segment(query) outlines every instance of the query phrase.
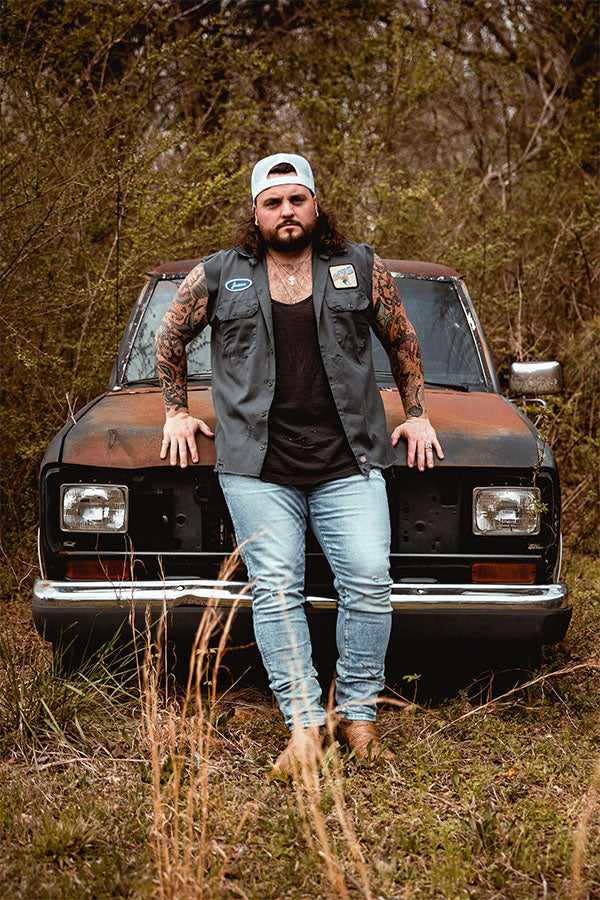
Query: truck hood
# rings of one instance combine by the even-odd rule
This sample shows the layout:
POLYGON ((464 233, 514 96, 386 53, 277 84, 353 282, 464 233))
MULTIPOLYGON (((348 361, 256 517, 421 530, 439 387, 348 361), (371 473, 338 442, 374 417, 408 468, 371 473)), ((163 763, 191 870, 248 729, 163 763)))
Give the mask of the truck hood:
MULTIPOLYGON (((431 422, 435 427, 445 455, 443 462, 436 459, 436 465, 474 467, 533 467, 539 462, 538 447, 533 426, 501 395, 484 392, 465 393, 446 390, 426 390, 426 403, 431 422)), ((90 405, 64 435, 61 458, 64 464, 131 469, 169 465, 159 458, 164 412, 162 393, 156 388, 133 388, 104 394, 90 405)), ((202 419, 214 430, 215 419, 210 388, 192 386, 189 391, 189 404, 192 415, 202 419)), ((395 390, 381 390, 389 433, 405 419, 399 395, 395 390)), ((214 441, 203 436, 198 436, 199 465, 214 466, 216 461, 214 441)), ((406 463, 406 445, 402 441, 398 447, 397 464, 406 463)))

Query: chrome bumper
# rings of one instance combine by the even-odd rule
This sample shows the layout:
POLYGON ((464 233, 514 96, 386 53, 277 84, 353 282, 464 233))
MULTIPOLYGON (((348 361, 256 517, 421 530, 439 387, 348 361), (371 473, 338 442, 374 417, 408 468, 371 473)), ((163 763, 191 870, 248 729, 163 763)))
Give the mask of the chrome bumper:
MULTIPOLYGON (((234 604, 240 607, 251 607, 250 585, 244 582, 214 582, 198 579, 189 579, 184 582, 175 581, 121 582, 93 581, 58 581, 36 580, 34 587, 34 605, 47 607, 75 608, 79 606, 103 608, 112 607, 144 607, 203 606, 230 607, 234 604)), ((567 607, 567 587, 561 583, 548 585, 480 584, 398 583, 392 586, 391 599, 393 610, 469 611, 532 610, 555 610, 567 607)), ((305 600, 314 608, 326 609, 337 607, 334 599, 308 595, 305 600)))

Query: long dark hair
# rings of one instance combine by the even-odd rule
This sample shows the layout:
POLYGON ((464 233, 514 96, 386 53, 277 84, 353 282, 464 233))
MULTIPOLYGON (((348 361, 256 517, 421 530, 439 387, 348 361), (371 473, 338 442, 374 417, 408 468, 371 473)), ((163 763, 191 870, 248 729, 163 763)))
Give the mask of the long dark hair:
MULTIPOLYGON (((319 207, 319 213, 313 237, 313 243, 317 252, 324 252, 331 255, 335 255, 344 251, 346 239, 342 233, 338 230, 335 216, 319 207)), ((235 246, 241 246, 248 252, 258 259, 262 259, 266 252, 267 246, 254 220, 254 212, 248 218, 241 223, 235 241, 235 246)))

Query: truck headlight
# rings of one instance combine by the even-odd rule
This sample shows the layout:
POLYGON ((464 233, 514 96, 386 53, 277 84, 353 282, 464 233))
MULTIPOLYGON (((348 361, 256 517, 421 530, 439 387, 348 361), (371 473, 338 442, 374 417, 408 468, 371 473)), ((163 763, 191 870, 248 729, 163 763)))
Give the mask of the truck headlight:
POLYGON ((128 487, 119 485, 71 484, 61 486, 61 530, 72 532, 126 532, 128 525, 128 487))
POLYGON ((473 492, 473 533, 483 535, 531 535, 538 534, 540 530, 540 489, 535 487, 504 487, 500 488, 475 488, 473 492))

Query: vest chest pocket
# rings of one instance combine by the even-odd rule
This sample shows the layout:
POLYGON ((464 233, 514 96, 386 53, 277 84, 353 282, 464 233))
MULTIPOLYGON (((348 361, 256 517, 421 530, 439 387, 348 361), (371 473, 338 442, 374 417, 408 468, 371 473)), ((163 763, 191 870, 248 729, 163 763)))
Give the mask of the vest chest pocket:
POLYGON ((330 312, 334 327, 337 340, 340 346, 347 351, 354 353, 361 353, 367 345, 372 311, 372 303, 365 293, 359 290, 330 288, 325 297, 325 302, 330 312))
POLYGON ((226 298, 219 299, 215 312, 216 333, 220 341, 222 351, 224 355, 234 357, 246 357, 252 353, 256 345, 258 311, 259 307, 257 299, 249 297, 232 299, 226 298))
POLYGON ((354 289, 339 289, 331 288, 325 296, 325 300, 330 310, 337 312, 351 313, 356 312, 367 312, 371 304, 368 297, 362 291, 354 289))

